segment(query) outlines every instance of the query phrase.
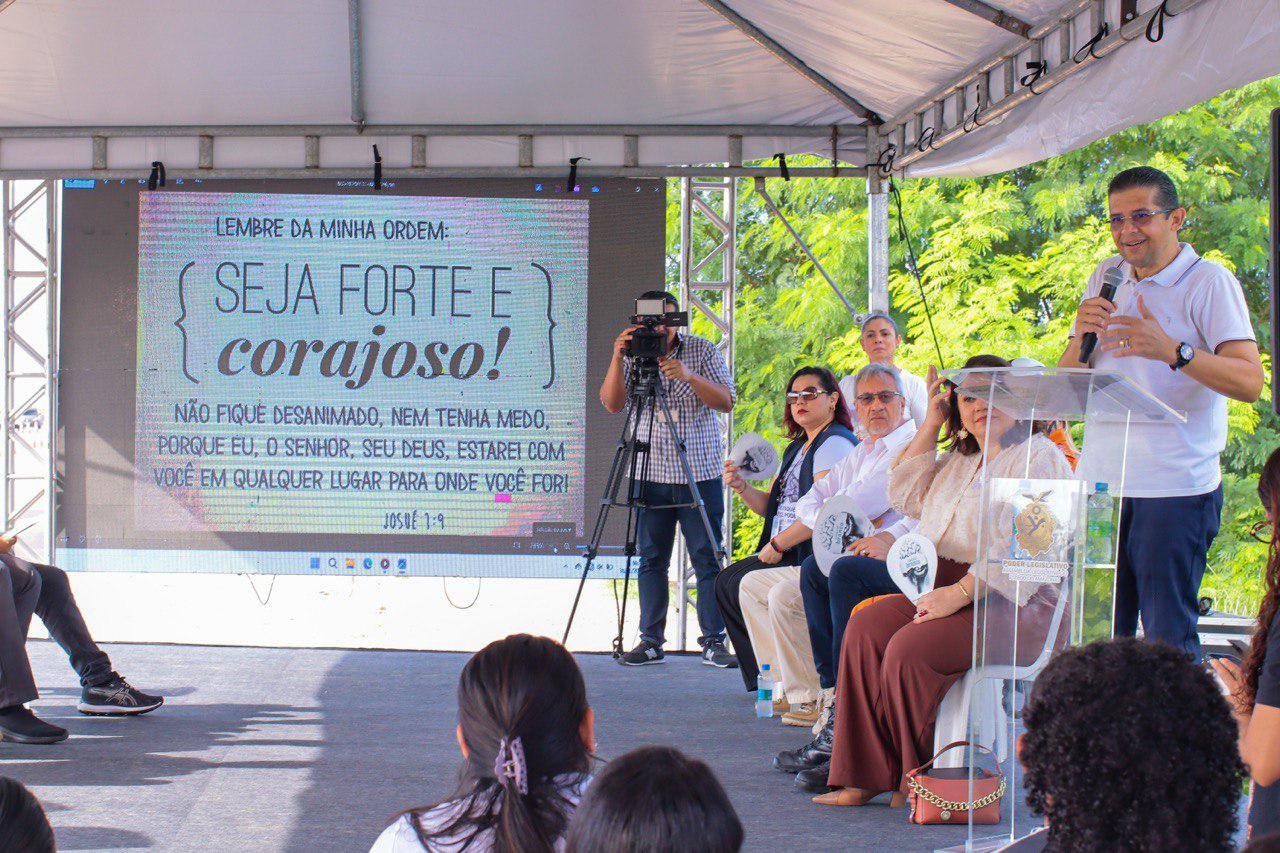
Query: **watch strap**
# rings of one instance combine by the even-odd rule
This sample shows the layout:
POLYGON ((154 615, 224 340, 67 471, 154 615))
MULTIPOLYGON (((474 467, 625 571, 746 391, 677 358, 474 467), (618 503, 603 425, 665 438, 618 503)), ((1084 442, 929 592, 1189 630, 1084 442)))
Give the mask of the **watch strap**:
POLYGON ((1183 356, 1184 347, 1192 351, 1192 357, 1194 357, 1194 349, 1187 342, 1179 342, 1176 351, 1176 361, 1170 366, 1172 370, 1179 370, 1193 359, 1183 356))

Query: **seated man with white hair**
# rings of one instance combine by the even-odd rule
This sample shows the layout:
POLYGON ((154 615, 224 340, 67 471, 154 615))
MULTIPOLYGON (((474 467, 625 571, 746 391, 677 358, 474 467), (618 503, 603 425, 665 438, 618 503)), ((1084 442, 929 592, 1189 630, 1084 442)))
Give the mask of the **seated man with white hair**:
MULTIPOLYGON (((855 375, 852 402, 868 436, 818 481, 795 505, 796 520, 773 538, 785 549, 808 539, 824 503, 838 494, 851 497, 861 512, 881 531, 887 528, 897 536, 911 529, 911 522, 892 510, 888 498, 888 472, 891 462, 916 433, 915 423, 907 417, 897 368, 872 362, 855 375)), ((742 579, 738 597, 750 639, 758 660, 776 662, 777 677, 789 701, 800 704, 782 717, 785 724, 813 725, 834 693, 834 676, 820 681, 813 654, 800 586, 801 566, 780 566, 751 572, 742 579)))

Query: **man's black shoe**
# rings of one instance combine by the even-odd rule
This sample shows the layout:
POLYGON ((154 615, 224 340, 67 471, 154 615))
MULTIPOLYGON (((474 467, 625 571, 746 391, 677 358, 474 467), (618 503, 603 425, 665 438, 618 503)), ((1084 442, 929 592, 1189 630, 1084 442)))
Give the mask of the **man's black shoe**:
POLYGON ((828 761, 817 766, 798 772, 795 778, 795 784, 803 791, 810 793, 821 794, 834 790, 828 783, 828 777, 830 769, 830 762, 828 761))
POLYGON ((629 652, 621 656, 618 661, 621 665, 636 666, 665 663, 665 656, 661 647, 647 640, 642 640, 639 644, 629 652))
POLYGON ((713 666, 719 668, 738 668, 739 665, 736 656, 728 652, 722 640, 715 640, 707 643, 704 647, 702 653, 702 660, 705 665, 713 666))
POLYGON ((830 762, 833 738, 833 722, 829 722, 812 741, 795 750, 781 752, 774 758, 774 766, 781 771, 794 774, 830 762))
POLYGON ((29 709, 21 705, 15 705, 0 710, 0 739, 27 744, 55 744, 68 738, 68 730, 38 719, 29 709))
POLYGON ((160 707, 164 701, 162 696, 146 694, 129 685, 123 678, 117 677, 103 685, 84 688, 77 709, 83 714, 103 716, 130 716, 143 714, 160 707))

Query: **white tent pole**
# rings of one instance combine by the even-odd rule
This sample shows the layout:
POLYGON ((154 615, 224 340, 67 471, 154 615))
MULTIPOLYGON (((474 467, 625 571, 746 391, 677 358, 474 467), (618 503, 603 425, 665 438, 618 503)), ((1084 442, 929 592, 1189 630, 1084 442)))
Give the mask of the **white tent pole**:
POLYGON ((364 131, 366 124, 366 114, 363 95, 362 64, 361 0, 348 0, 348 11, 350 42, 350 60, 351 118, 360 132, 364 131))
POLYGON ((1007 12, 979 0, 945 0, 950 4, 985 19, 991 23, 1023 38, 1027 38, 1031 28, 1030 24, 1007 12))
POLYGON ((804 239, 793 227, 779 209, 774 201, 767 191, 764 177, 756 177, 755 182, 755 190, 764 202, 769 212, 781 223, 791 236, 796 244, 800 248, 813 264, 815 268, 825 280, 853 317, 857 318, 859 314, 850 301, 843 293, 813 253, 804 239))
POLYGON ((827 78, 816 71, 747 19, 719 0, 702 0, 703 4, 720 16, 735 28, 751 39, 834 99, 851 112, 877 125, 881 120, 880 116, 827 78))
POLYGON ((876 167, 867 169, 868 214, 867 219, 868 259, 868 311, 889 311, 888 281, 888 257, 889 225, 887 188, 876 167))

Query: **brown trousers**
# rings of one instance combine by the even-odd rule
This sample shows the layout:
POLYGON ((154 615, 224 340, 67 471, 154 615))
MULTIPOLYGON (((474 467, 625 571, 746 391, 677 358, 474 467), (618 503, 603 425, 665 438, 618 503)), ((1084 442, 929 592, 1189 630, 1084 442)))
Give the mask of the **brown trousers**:
MULTIPOLYGON (((968 606, 950 616, 915 625, 915 605, 903 595, 895 595, 870 604, 850 617, 839 660, 834 738, 829 785, 881 792, 902 789, 904 773, 933 758, 933 738, 937 712, 947 691, 972 665, 974 607, 968 606)), ((1042 650, 1052 606, 1037 595, 1024 613, 1016 657, 1021 665, 1031 662, 1042 650)), ((989 630, 998 630, 998 622, 1012 627, 1013 606, 994 596, 988 603, 989 630)))

